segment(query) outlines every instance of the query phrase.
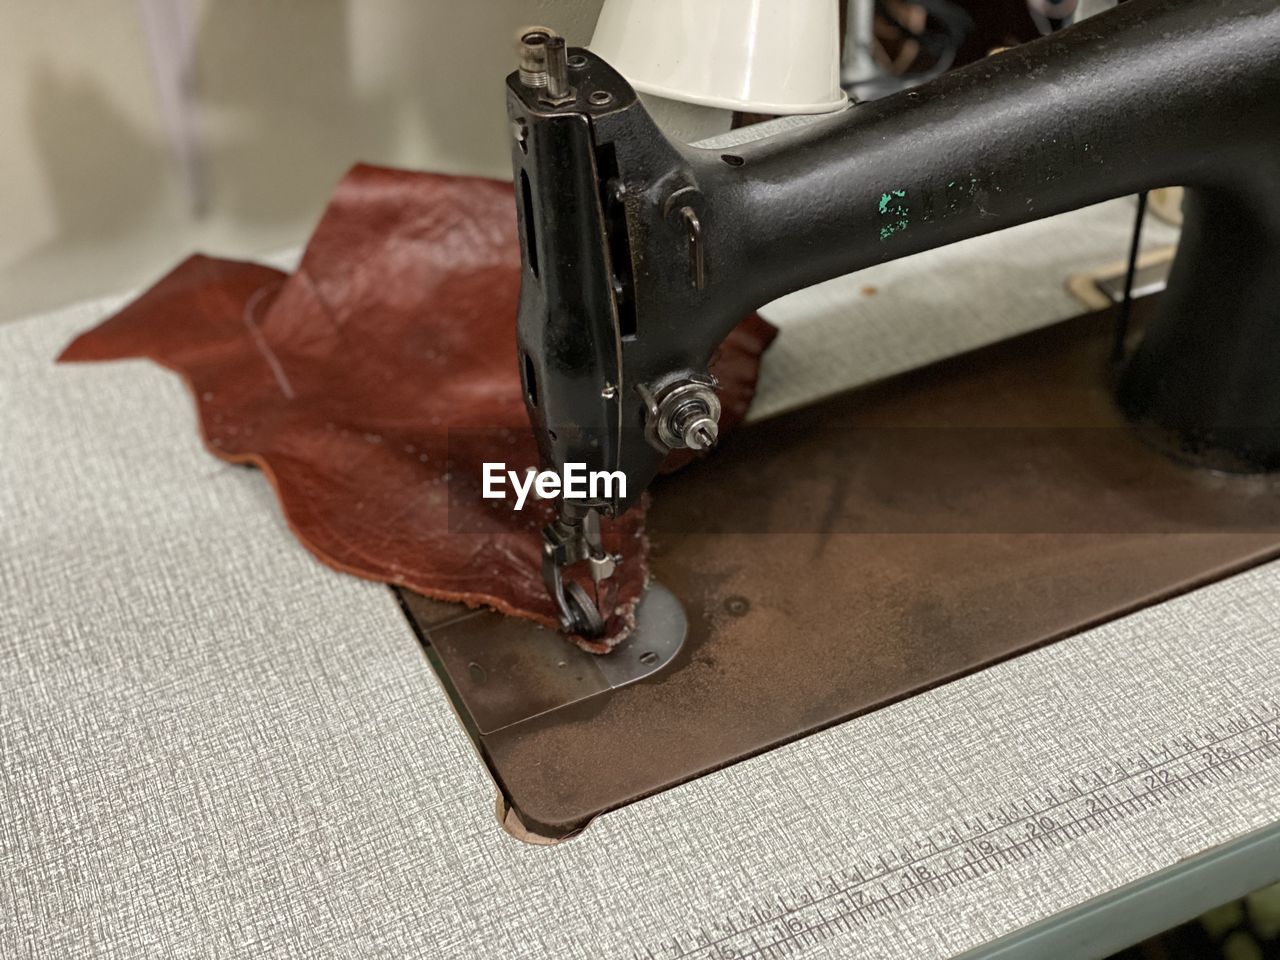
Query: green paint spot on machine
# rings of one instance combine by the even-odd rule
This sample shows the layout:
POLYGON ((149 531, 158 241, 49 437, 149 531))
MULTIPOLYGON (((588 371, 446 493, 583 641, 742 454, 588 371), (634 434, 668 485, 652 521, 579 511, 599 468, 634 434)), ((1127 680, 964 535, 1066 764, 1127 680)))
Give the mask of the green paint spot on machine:
POLYGON ((888 222, 881 223, 879 236, 882 242, 895 233, 906 229, 909 225, 909 209, 906 200, 906 191, 902 189, 896 189, 882 194, 878 207, 881 216, 888 218, 888 222))

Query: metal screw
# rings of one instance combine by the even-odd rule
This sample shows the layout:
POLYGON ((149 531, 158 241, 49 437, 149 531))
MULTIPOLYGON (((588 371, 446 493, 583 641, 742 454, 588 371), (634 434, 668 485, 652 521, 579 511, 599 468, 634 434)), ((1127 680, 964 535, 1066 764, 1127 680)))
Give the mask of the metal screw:
POLYGON ((707 417, 701 417, 690 429, 685 431, 685 443, 689 444, 689 448, 695 451, 707 451, 716 445, 716 439, 719 434, 719 429, 715 421, 707 417))
POLYGON ((668 418, 670 430, 682 440, 685 447, 698 451, 703 451, 714 445, 718 436, 718 424, 704 396, 696 395, 669 411, 668 418))
POLYGON ((646 651, 640 655, 639 660, 643 665, 651 665, 658 661, 659 657, 657 653, 653 651, 646 651))
POLYGON ((589 97, 589 102, 594 105, 599 106, 603 106, 612 102, 613 98, 612 94, 607 91, 602 90, 598 90, 591 93, 589 97))

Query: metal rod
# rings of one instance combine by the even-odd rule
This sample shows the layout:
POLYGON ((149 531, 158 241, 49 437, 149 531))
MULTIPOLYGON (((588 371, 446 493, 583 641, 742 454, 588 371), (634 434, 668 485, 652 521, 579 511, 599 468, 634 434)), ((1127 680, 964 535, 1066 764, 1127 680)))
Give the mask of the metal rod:
POLYGON ((1132 294, 1140 247, 1142 227, 1144 222, 1148 199, 1148 191, 1142 191, 1138 196, 1136 216, 1131 241, 1122 301, 1118 309, 1112 349, 1112 363, 1118 363, 1123 360, 1130 322, 1132 303, 1132 294))
POLYGON ((545 43, 545 65, 547 78, 546 87, 549 97, 558 99, 566 96, 569 88, 568 79, 568 70, 566 49, 564 37, 558 36, 550 36, 545 43))

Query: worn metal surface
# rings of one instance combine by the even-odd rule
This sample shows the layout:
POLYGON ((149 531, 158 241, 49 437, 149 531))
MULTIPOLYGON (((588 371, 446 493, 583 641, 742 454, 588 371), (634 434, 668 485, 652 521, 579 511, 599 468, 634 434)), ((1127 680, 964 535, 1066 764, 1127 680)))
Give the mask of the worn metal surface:
MULTIPOLYGON (((1120 419, 1106 379, 1111 320, 1096 313, 967 354, 744 429, 727 440, 717 455, 660 484, 649 519, 654 577, 685 602, 691 635, 671 667, 637 684, 480 736, 477 741, 501 789, 527 828, 549 835, 568 835, 601 812, 1280 554, 1280 499, 1274 479, 1223 476, 1181 467, 1144 445, 1120 419)), ((1139 323, 1151 313, 1152 301, 1139 301, 1134 314, 1139 323)))
POLYGON ((655 584, 647 590, 636 613, 636 629, 607 656, 595 656, 565 642, 561 633, 487 609, 465 609, 459 605, 426 598, 404 588, 395 588, 400 603, 431 655, 437 670, 447 676, 451 694, 475 732, 485 734, 626 686, 661 670, 679 653, 688 633, 687 615, 679 601, 664 588, 655 584))

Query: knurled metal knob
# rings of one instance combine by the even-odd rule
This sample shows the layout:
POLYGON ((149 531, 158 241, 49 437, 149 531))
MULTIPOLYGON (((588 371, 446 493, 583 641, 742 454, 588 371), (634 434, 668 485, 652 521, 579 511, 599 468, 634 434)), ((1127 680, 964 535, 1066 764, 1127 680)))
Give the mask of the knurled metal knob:
POLYGON ((550 28, 539 26, 527 26, 517 32, 518 62, 519 79, 523 85, 533 88, 545 88, 548 83, 547 58, 547 43, 558 34, 550 28))

